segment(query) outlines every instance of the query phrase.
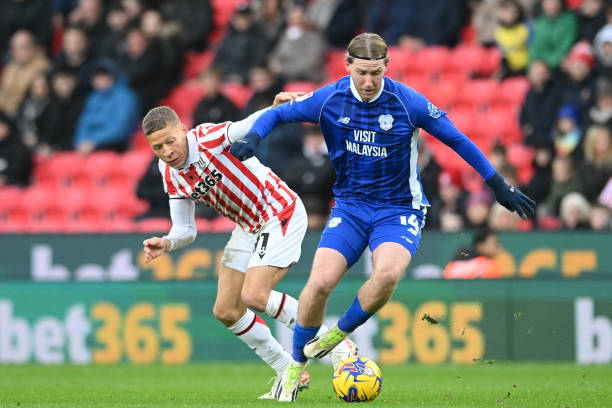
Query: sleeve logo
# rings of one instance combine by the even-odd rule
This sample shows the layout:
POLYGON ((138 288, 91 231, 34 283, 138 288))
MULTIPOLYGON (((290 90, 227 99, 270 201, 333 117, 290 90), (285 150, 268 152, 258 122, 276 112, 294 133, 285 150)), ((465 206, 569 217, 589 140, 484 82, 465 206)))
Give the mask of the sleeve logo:
POLYGON ((295 102, 299 102, 303 101, 308 98, 312 96, 313 96, 313 91, 312 91, 290 101, 290 105, 291 105, 295 102))
POLYGON ((392 128, 394 119, 392 115, 388 114, 381 114, 378 118, 379 125, 382 130, 387 131, 391 129, 392 128))
POLYGON ((442 116, 442 111, 434 105, 429 101, 428 102, 428 108, 429 116, 430 116, 435 119, 436 119, 442 116))

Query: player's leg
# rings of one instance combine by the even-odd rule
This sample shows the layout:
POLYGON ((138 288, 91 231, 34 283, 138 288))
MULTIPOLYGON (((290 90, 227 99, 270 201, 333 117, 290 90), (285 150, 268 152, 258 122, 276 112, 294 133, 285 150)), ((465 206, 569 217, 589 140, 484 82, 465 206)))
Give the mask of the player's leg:
POLYGON ((320 358, 330 352, 338 343, 366 321, 387 302, 393 293, 397 284, 403 275, 418 247, 420 239, 420 230, 423 224, 424 212, 399 208, 377 210, 374 216, 376 220, 370 234, 370 246, 373 252, 373 270, 371 276, 362 286, 350 307, 342 316, 335 327, 314 339, 305 346, 304 351, 305 355, 310 358, 320 358))
POLYGON ((251 310, 249 310, 241 295, 245 279, 245 275, 255 242, 255 238, 238 227, 233 232, 224 251, 219 274, 217 298, 214 310, 215 316, 252 349, 272 368, 279 374, 283 372, 290 361, 290 357, 274 337, 264 321, 251 310))

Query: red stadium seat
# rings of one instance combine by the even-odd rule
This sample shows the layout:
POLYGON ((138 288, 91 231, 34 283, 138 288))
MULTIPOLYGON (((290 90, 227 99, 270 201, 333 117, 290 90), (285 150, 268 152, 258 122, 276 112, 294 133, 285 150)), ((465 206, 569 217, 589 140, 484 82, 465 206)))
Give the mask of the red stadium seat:
POLYGON ((428 76, 421 73, 414 73, 412 74, 408 74, 404 75, 403 82, 405 84, 411 88, 421 93, 427 93, 429 88, 431 84, 429 80, 428 76))
POLYGON ((139 221, 136 228, 138 232, 145 233, 154 233, 152 232, 167 233, 171 229, 172 223, 170 219, 164 218, 150 218, 139 221))
POLYGON ((88 176, 94 185, 102 185, 115 173, 119 171, 120 161, 120 155, 114 152, 108 151, 104 151, 100 152, 94 152, 86 157, 83 169, 84 174, 88 176))
POLYGON ((200 217, 196 217, 195 219, 196 223, 196 227, 198 232, 203 233, 211 232, 212 230, 212 221, 205 218, 200 217))
POLYGON ((342 77, 348 75, 346 69, 344 60, 345 52, 344 50, 332 50, 327 53, 326 57, 325 72, 326 70, 327 79, 330 81, 336 81, 342 77))
POLYGON ((214 53, 211 51, 207 51, 199 53, 188 52, 185 57, 185 65, 183 71, 183 75, 185 79, 191 79, 196 78, 209 67, 212 62, 214 58, 214 53))
POLYGON ((47 164, 44 165, 44 171, 38 172, 36 182, 42 184, 55 187, 68 185, 74 181, 74 179, 79 177, 82 171, 85 160, 83 155, 73 152, 60 152, 52 156, 47 164))
POLYGON ((414 71, 413 65, 417 54, 401 47, 389 47, 389 63, 387 69, 386 75, 395 80, 402 80, 405 75, 414 71))
POLYGON ((162 103, 162 104, 167 105, 174 109, 181 118, 187 117, 191 117, 198 103, 205 96, 205 90, 197 81, 189 80, 180 84, 174 88, 162 103))
POLYGON ((227 218, 220 216, 211 221, 211 232, 229 232, 233 230, 236 226, 236 224, 232 221, 227 218))
POLYGON ((499 97, 494 101, 502 104, 507 103, 516 106, 521 106, 530 87, 529 80, 525 77, 515 77, 509 78, 501 82, 499 97))
POLYGON ((16 187, 10 186, 2 186, 0 189, 0 220, 9 218, 12 211, 21 206, 21 203, 23 194, 22 190, 16 187))
POLYGON ((465 83, 458 97, 458 104, 470 105, 480 109, 488 107, 499 93, 499 84, 496 80, 488 79, 476 79, 465 83))
POLYGON ((286 92, 309 92, 319 88, 320 85, 313 82, 307 81, 294 81, 286 84, 283 90, 286 92))
POLYGON ((487 49, 485 57, 481 66, 478 72, 481 75, 489 77, 496 73, 499 69, 501 65, 502 55, 499 49, 492 47, 487 49))
POLYGON ((460 90, 454 83, 443 81, 439 81, 429 86, 427 90, 425 96, 435 105, 441 109, 447 111, 452 108, 456 101, 459 94, 460 90))
POLYGON ((450 63, 451 53, 448 48, 440 46, 430 46, 419 51, 415 57, 414 62, 411 66, 416 71, 435 75, 443 71, 450 63))
POLYGON ((478 72, 487 57, 487 50, 480 46, 473 44, 464 44, 456 47, 452 52, 449 63, 446 67, 447 70, 452 71, 461 72, 469 74, 478 72))
POLYGON ((519 122, 518 113, 516 109, 494 107, 487 112, 482 123, 488 133, 500 141, 504 146, 523 141, 523 136, 519 122))
POLYGON ((507 147, 507 159, 510 164, 518 168, 526 167, 531 166, 535 155, 534 149, 528 146, 519 143, 515 143, 507 147))
POLYGON ((221 91, 224 95, 234 103, 239 109, 243 109, 246 105, 253 94, 253 90, 248 86, 243 85, 233 82, 227 82, 222 84, 221 91))
POLYGON ((245 0, 212 0, 211 4, 213 12, 213 20, 215 29, 209 36, 209 42, 215 44, 223 38, 226 28, 238 5, 249 2, 245 0))

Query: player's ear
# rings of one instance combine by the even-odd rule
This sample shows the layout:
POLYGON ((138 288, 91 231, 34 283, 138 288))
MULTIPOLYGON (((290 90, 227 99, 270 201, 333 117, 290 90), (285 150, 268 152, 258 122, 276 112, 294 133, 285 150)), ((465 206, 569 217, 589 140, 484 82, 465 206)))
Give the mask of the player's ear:
POLYGON ((350 63, 346 57, 345 60, 345 65, 346 71, 350 73, 350 68, 349 70, 350 64, 350 63))
POLYGON ((185 134, 188 130, 188 127, 185 125, 186 124, 181 122, 181 129, 185 134))

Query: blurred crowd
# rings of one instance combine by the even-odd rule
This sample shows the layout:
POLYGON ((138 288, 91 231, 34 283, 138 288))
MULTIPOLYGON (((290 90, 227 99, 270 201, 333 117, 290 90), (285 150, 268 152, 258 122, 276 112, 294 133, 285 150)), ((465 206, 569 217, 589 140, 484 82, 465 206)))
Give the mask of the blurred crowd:
MULTIPOLYGON (((497 205, 486 187, 467 188, 464 175, 445 169, 425 143, 421 143, 419 166, 425 191, 432 205, 427 214, 426 228, 454 231, 488 225, 495 230, 576 229, 610 230, 612 201, 612 1, 600 0, 251 0, 0 0, 0 191, 6 184, 25 188, 36 183, 36 164, 66 151, 87 155, 106 150, 122 153, 144 148, 137 126, 144 113, 153 106, 169 101, 169 96, 188 82, 198 96, 192 109, 176 111, 187 124, 236 120, 271 104, 275 94, 284 89, 316 86, 331 80, 326 66, 332 58, 342 59, 341 51, 357 32, 379 32, 393 49, 415 54, 426 49, 474 44, 499 51, 500 61, 487 78, 501 81, 510 78, 526 78, 530 83, 518 115, 522 139, 512 150, 529 159, 529 177, 520 177, 508 156, 509 145, 498 140, 486 154, 508 183, 518 186, 539 203, 536 218, 524 221, 497 205)), ((311 229, 323 226, 332 203, 331 187, 335 177, 319 127, 296 124, 279 127, 261 145, 257 156, 290 184, 306 203, 311 229)), ((148 209, 136 218, 168 217, 168 206, 154 158, 137 184, 136 195, 148 203, 148 209)), ((213 220, 215 212, 200 207, 198 216, 213 220)))

